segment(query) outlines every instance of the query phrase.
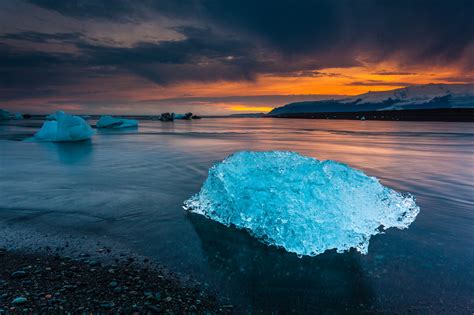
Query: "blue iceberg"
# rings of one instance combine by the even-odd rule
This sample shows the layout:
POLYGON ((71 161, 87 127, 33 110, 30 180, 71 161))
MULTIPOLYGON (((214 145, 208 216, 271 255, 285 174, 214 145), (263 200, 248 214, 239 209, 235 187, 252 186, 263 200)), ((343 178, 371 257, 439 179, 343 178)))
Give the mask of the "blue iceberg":
POLYGON ((98 129, 99 128, 108 128, 115 129, 122 128, 137 127, 138 125, 138 121, 133 119, 129 119, 117 118, 110 116, 106 115, 108 116, 101 116, 96 125, 98 129))
POLYGON ((42 128, 33 136, 33 140, 41 141, 62 142, 70 142, 87 140, 91 138, 94 132, 90 126, 81 117, 77 116, 69 115, 62 111, 57 111, 57 112, 46 117, 47 120, 43 123, 42 128))
POLYGON ((0 109, 0 121, 4 120, 8 120, 10 119, 10 115, 11 115, 9 111, 8 110, 0 109))
POLYGON ((380 184, 377 178, 367 176, 363 172, 336 161, 321 161, 292 152, 279 151, 263 152, 248 152, 244 151, 233 154, 220 163, 212 167, 200 192, 184 202, 184 208, 226 225, 244 229, 263 243, 280 247, 299 255, 315 256, 333 248, 340 253, 353 248, 366 255, 371 236, 382 233, 389 228, 405 229, 414 221, 420 210, 411 194, 397 192, 380 184))

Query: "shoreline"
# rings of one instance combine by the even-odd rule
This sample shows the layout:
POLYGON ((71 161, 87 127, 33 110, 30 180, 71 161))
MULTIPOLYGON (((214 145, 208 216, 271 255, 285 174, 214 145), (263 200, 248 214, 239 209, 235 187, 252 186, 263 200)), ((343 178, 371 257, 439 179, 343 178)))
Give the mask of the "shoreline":
POLYGON ((230 305, 221 305, 216 297, 193 285, 187 286, 175 276, 164 272, 146 259, 140 262, 131 257, 116 258, 112 263, 102 263, 96 260, 89 253, 84 253, 75 258, 54 253, 39 253, 21 250, 10 250, 0 248, 0 264, 2 268, 0 272, 0 314, 21 313, 93 313, 97 314, 110 313, 141 314, 188 313, 206 314, 231 313, 234 308, 230 305))
POLYGON ((281 113, 267 114, 265 118, 285 118, 308 119, 322 119, 345 120, 363 120, 390 121, 415 121, 438 122, 474 122, 474 108, 447 108, 445 109, 422 109, 400 110, 368 111, 361 111, 347 112, 343 111, 339 112, 310 112, 306 113, 302 112, 298 113, 281 113))

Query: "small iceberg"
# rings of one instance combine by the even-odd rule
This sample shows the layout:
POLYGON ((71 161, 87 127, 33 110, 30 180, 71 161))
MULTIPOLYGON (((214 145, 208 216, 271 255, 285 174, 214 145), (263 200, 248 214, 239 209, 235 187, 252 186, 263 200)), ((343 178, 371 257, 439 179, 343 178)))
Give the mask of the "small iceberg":
POLYGON ((24 119, 24 117, 21 113, 17 112, 19 113, 15 113, 13 117, 14 120, 20 120, 24 119))
POLYGON ((190 112, 182 114, 178 114, 173 112, 171 113, 167 112, 161 114, 156 117, 152 118, 152 120, 170 121, 179 120, 184 120, 201 119, 201 117, 194 115, 190 112))
POLYGON ((390 227, 405 229, 414 221, 420 210, 411 194, 397 192, 380 184, 377 178, 367 176, 363 172, 336 161, 321 161, 292 152, 279 151, 263 152, 244 152, 233 154, 220 163, 212 167, 200 192, 184 202, 184 208, 226 225, 244 229, 263 243, 280 247, 299 256, 315 256, 333 248, 340 253, 353 248, 365 255, 368 251, 369 241, 372 236, 383 232, 390 227))
POLYGON ((0 121, 4 120, 8 120, 10 119, 10 115, 11 115, 9 111, 8 110, 0 109, 0 121))
POLYGON ((174 114, 174 118, 176 119, 191 120, 193 115, 191 112, 187 112, 189 113, 181 114, 174 114))
POLYGON ((81 117, 77 116, 69 115, 62 111, 58 111, 55 113, 47 116, 42 128, 33 136, 33 140, 41 141, 64 142, 84 141, 91 138, 94 132, 90 126, 81 117))
POLYGON ((172 113, 171 114, 167 112, 168 113, 163 113, 159 115, 158 119, 162 121, 174 121, 175 117, 175 115, 176 114, 172 113))
POLYGON ((96 124, 97 128, 108 128, 115 129, 122 128, 137 127, 138 125, 138 121, 133 119, 129 119, 117 118, 110 116, 106 115, 108 116, 101 116, 99 120, 96 124))

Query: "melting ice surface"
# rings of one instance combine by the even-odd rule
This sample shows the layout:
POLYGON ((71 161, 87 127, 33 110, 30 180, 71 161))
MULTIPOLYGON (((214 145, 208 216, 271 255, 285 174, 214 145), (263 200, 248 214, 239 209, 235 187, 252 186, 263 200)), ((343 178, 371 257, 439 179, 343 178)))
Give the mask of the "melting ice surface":
POLYGON ((58 142, 67 141, 80 141, 90 139, 94 133, 94 132, 87 122, 79 116, 68 115, 62 111, 57 111, 57 112, 46 117, 47 120, 43 123, 42 128, 33 136, 33 140, 58 142))
POLYGON ((250 234, 266 244, 278 246, 296 254, 314 256, 332 248, 341 253, 353 247, 360 252, 367 254, 370 237, 392 227, 406 229, 415 219, 420 210, 412 195, 399 193, 380 184, 377 178, 367 176, 363 172, 334 161, 321 161, 292 152, 277 151, 265 152, 248 152, 244 151, 232 155, 210 169, 208 176, 200 192, 185 202, 184 207, 192 212, 198 213, 223 224, 248 230, 250 234))

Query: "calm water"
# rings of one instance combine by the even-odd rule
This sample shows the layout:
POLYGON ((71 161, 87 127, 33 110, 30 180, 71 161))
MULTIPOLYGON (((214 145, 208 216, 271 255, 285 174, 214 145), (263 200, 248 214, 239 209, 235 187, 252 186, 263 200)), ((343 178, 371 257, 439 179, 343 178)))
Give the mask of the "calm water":
POLYGON ((138 130, 116 131, 99 131, 90 142, 67 144, 15 142, 34 132, 35 121, 0 123, 0 223, 18 229, 28 227, 46 233, 107 238, 116 241, 138 253, 151 257, 178 272, 191 275, 226 296, 242 309, 267 312, 327 313, 364 311, 442 313, 473 313, 474 304, 474 125, 467 123, 442 123, 257 119, 204 119, 197 121, 178 121, 174 123, 142 121, 138 130), (210 166, 237 150, 295 150, 320 159, 335 159, 381 179, 384 184, 401 191, 409 191, 416 195, 421 211, 417 219, 407 231, 392 230, 371 240, 368 255, 326 253, 317 257, 300 259, 279 249, 264 246, 241 231, 226 228, 195 215, 188 215, 182 208, 182 201, 198 192, 210 166))

